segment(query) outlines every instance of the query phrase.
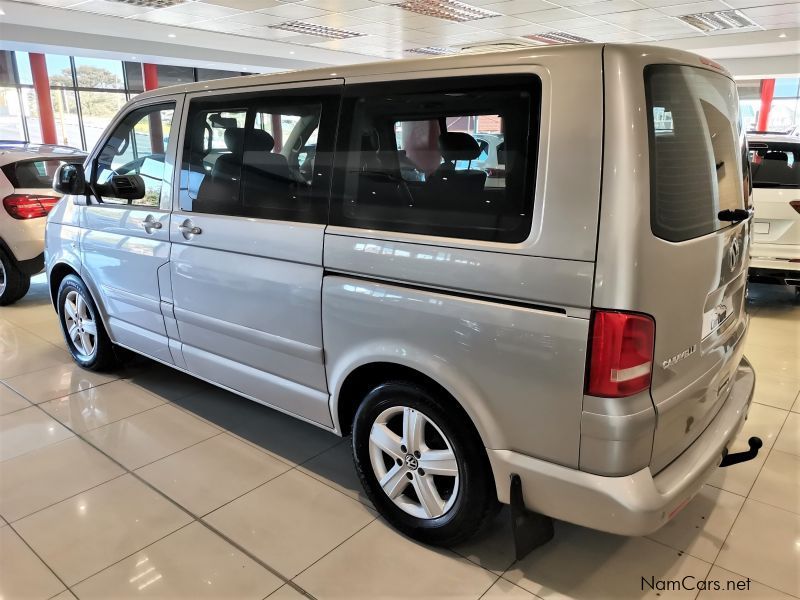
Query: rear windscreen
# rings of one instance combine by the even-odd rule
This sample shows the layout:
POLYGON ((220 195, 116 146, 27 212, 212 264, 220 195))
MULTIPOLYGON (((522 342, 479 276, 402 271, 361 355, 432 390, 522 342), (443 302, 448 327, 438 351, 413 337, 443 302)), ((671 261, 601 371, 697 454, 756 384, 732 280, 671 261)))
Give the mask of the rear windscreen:
MULTIPOLYGON (((35 159, 33 160, 23 160, 15 163, 11 163, 2 167, 3 172, 7 177, 14 188, 42 188, 51 189, 52 185, 53 177, 58 167, 66 161, 59 159, 35 159)), ((69 161, 78 164, 82 163, 82 159, 79 161, 69 161)))
POLYGON ((753 186, 757 188, 777 187, 800 188, 800 143, 750 141, 749 148, 753 186))
POLYGON ((699 68, 673 65, 651 65, 644 71, 649 133, 651 197, 651 229, 656 236, 669 241, 679 242, 712 233, 731 224, 719 221, 718 214, 721 210, 743 208, 748 194, 743 178, 747 171, 744 137, 738 117, 738 100, 734 82, 723 75, 699 68))

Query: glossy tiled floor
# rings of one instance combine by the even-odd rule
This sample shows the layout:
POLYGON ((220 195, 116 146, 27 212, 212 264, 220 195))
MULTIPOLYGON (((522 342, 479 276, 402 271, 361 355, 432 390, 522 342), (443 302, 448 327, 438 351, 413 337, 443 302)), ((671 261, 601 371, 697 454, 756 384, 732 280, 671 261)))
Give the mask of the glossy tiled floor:
POLYGON ((375 514, 362 494, 351 466, 348 441, 144 360, 113 375, 97 375, 75 368, 65 350, 41 281, 24 301, 0 311, 0 596, 4 600, 23 598, 302 598, 536 598, 787 598, 800 596, 800 307, 786 289, 753 287, 753 318, 747 353, 758 372, 757 396, 739 443, 757 434, 766 442, 758 460, 718 472, 701 494, 668 526, 648 538, 621 538, 557 522, 555 539, 520 562, 514 562, 507 511, 502 511, 491 531, 466 546, 445 550, 420 546, 389 529, 375 514), (748 591, 720 593, 643 589, 642 578, 696 584, 700 580, 751 581, 748 591))

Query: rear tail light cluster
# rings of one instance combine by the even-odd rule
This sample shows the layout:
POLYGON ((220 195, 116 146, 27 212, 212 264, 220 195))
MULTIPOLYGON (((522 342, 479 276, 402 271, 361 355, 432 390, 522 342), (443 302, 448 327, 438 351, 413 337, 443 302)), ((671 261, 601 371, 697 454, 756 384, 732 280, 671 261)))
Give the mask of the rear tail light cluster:
POLYGON ((789 204, 796 212, 800 213, 800 200, 791 200, 789 204))
POLYGON ((646 315, 616 311, 595 310, 592 315, 590 337, 590 346, 587 367, 586 394, 594 396, 618 398, 634 395, 650 388, 653 359, 655 327, 654 319, 646 315))
POLYGON ((3 206, 10 216, 16 219, 23 220, 45 217, 52 209, 61 198, 48 195, 22 194, 13 194, 3 198, 3 206))

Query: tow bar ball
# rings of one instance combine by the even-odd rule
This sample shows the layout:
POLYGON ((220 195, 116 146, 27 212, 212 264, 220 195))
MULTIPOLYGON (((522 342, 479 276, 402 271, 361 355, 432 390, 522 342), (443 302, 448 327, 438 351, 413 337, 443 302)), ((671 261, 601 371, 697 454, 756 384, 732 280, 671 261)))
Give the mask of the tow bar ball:
POLYGON ((722 459, 718 467, 726 467, 744 462, 750 461, 756 457, 760 448, 762 447, 763 443, 759 437, 754 436, 748 439, 749 450, 731 454, 728 453, 727 448, 723 451, 722 459))

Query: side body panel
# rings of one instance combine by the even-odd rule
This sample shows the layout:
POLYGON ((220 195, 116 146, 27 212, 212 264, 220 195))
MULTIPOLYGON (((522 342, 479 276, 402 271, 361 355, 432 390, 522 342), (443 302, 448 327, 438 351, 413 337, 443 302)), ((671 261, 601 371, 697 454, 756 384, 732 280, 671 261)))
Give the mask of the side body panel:
MULTIPOLYGON (((508 64, 479 66, 486 57, 476 56, 474 67, 441 72, 433 71, 394 74, 392 80, 534 72, 542 81, 541 119, 531 234, 522 243, 508 244, 335 226, 326 229, 323 295, 323 328, 332 413, 338 430, 350 425, 337 422, 340 389, 347 376, 360 366, 378 361, 399 364, 426 374, 448 390, 472 418, 487 448, 512 450, 575 468, 578 464, 582 394, 591 301, 602 149, 602 74, 601 47, 567 49, 560 55, 503 55, 508 64)), ((348 78, 347 85, 379 82, 380 76, 348 78)))

